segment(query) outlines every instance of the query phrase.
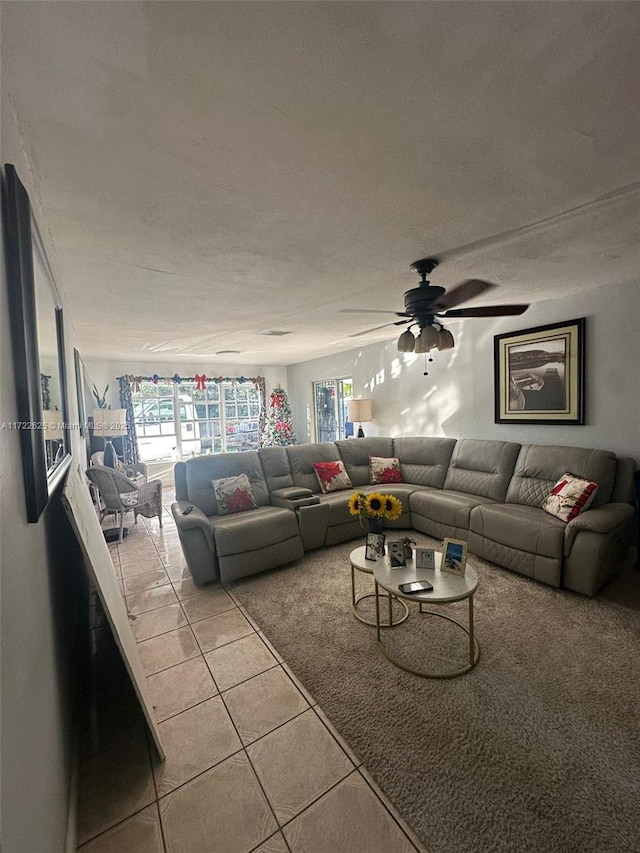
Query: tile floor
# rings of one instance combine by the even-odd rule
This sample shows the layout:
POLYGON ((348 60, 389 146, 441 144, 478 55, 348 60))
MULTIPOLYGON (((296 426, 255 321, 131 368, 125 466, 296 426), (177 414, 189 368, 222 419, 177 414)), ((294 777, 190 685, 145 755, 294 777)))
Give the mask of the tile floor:
POLYGON ((127 520, 130 534, 122 544, 109 545, 116 575, 125 599, 156 713, 167 760, 159 762, 146 732, 141 713, 94 592, 91 610, 93 666, 86 692, 90 699, 80 745, 78 840, 82 853, 341 853, 410 853, 424 849, 323 713, 235 599, 217 583, 196 587, 189 576, 169 508, 173 495, 165 489, 164 529, 154 519, 127 520))

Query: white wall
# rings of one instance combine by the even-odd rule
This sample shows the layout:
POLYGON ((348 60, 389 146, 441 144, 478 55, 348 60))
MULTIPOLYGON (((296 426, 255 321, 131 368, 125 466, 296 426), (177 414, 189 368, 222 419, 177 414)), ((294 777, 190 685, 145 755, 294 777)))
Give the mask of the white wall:
MULTIPOLYGON (((59 853, 74 839, 75 827, 68 822, 74 714, 73 669, 78 627, 82 620, 81 607, 87 602, 78 550, 58 495, 53 496, 37 524, 27 522, 19 432, 0 430, 0 586, 2 667, 0 692, 2 752, 0 756, 2 847, 12 853, 59 853)), ((0 334, 1 346, 0 407, 3 423, 18 420, 8 308, 6 272, 3 263, 0 272, 0 334)), ((73 376, 73 347, 69 336, 66 354, 72 420, 77 417, 73 376)), ((72 438, 76 461, 81 458, 77 433, 72 438)))
POLYGON ((473 319, 449 324, 457 343, 454 350, 436 353, 427 377, 423 376, 424 356, 396 352, 397 331, 390 333, 390 341, 295 365, 288 368, 288 385, 296 432, 303 437, 306 431, 306 406, 313 403, 311 382, 321 379, 353 375, 355 395, 373 399, 373 423, 364 426, 366 435, 440 435, 510 440, 522 443, 562 444, 607 449, 640 460, 640 351, 640 282, 631 282, 612 289, 597 289, 585 294, 536 303, 522 316, 497 320, 473 319), (497 334, 578 318, 586 316, 586 424, 582 426, 508 425, 494 424, 494 397, 493 338, 497 334))

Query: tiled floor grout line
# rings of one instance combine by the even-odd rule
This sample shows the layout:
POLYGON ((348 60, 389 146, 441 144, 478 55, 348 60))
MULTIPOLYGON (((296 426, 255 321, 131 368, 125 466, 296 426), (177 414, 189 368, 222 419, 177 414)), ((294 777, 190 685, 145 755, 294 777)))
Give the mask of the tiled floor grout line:
MULTIPOLYGON (((169 853, 160 806, 162 800, 218 766, 233 756, 243 753, 264 796, 278 828, 276 832, 253 847, 252 851, 257 850, 272 838, 280 837, 289 851, 292 851, 282 830, 355 772, 372 792, 385 811, 413 848, 418 849, 412 840, 376 789, 371 784, 364 774, 366 769, 362 763, 355 764, 355 754, 344 739, 344 747, 319 713, 322 709, 308 691, 304 688, 292 671, 287 669, 287 663, 271 644, 235 596, 226 586, 220 583, 220 588, 224 590, 234 605, 214 614, 191 622, 185 610, 184 603, 205 594, 208 590, 203 590, 180 600, 177 595, 176 586, 181 581, 172 579, 167 570, 172 564, 166 564, 145 522, 146 533, 160 561, 162 568, 167 576, 167 583, 149 589, 158 589, 170 584, 187 624, 179 627, 189 627, 199 652, 192 658, 188 658, 162 670, 146 675, 147 679, 161 672, 165 672, 188 661, 202 658, 217 692, 214 696, 209 697, 158 722, 158 726, 214 698, 219 697, 241 745, 239 749, 162 795, 159 794, 155 771, 155 749, 151 741, 149 732, 145 730, 147 750, 155 797, 154 804, 156 808, 164 853, 169 853), (336 781, 288 820, 281 822, 277 816, 247 750, 252 746, 309 711, 312 711, 325 730, 344 754, 352 768, 347 774, 336 781), (277 667, 287 676, 288 681, 300 692, 308 707, 254 740, 250 744, 245 745, 224 696, 235 688, 277 667), (206 658, 209 653, 231 645, 246 637, 257 635, 275 659, 275 663, 267 669, 248 677, 221 692, 212 668, 206 658), (248 622, 252 630, 250 634, 225 642, 205 652, 193 629, 193 625, 230 611, 237 610, 248 622), (349 749, 347 753, 345 746, 349 749)), ((118 565, 113 564, 116 576, 121 583, 124 591, 124 580, 120 555, 121 544, 110 550, 111 558, 117 557, 118 565)), ((158 610, 165 606, 173 606, 175 602, 170 605, 165 605, 135 614, 130 614, 127 607, 127 614, 134 619, 138 616, 158 610)), ((174 628, 136 642, 138 644, 170 633, 178 628, 174 628)), ((130 815, 92 838, 96 838, 134 816, 130 815)), ((137 814, 152 805, 148 804, 132 814, 137 814)), ((124 595, 126 606, 128 596, 124 595)), ((85 839, 84 844, 93 839, 85 839)))

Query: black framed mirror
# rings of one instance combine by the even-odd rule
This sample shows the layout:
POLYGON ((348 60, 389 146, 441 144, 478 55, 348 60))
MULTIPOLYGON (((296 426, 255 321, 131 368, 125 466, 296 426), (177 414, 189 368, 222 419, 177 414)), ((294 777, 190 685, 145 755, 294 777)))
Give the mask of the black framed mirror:
POLYGON ((6 261, 18 419, 12 426, 19 431, 24 476, 28 522, 37 522, 53 492, 63 477, 70 463, 63 312, 54 279, 32 211, 28 194, 12 165, 6 164, 2 178, 2 199, 6 261))

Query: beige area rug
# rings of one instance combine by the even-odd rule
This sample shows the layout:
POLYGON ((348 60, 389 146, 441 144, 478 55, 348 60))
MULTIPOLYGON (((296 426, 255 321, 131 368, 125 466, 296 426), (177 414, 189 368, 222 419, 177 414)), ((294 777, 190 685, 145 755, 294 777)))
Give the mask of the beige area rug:
MULTIPOLYGON (((426 680, 406 673, 389 662, 376 647, 375 629, 357 622, 351 611, 349 557, 357 541, 310 553, 299 563, 233 583, 230 587, 425 844, 428 853, 465 853, 473 851, 552 853, 637 853, 640 847, 640 575, 630 568, 608 584, 595 600, 547 587, 471 556, 480 578, 475 600, 476 636, 482 652, 476 669, 452 680, 426 680)), ((410 620, 385 634, 398 653, 429 655, 429 662, 445 667, 466 654, 465 635, 441 619, 418 615, 413 604, 410 620)), ((358 591, 368 591, 370 576, 357 574, 358 591)), ((437 542, 417 534, 418 545, 437 547, 437 542)), ((457 608, 461 620, 466 619, 466 602, 444 608, 457 608)))

